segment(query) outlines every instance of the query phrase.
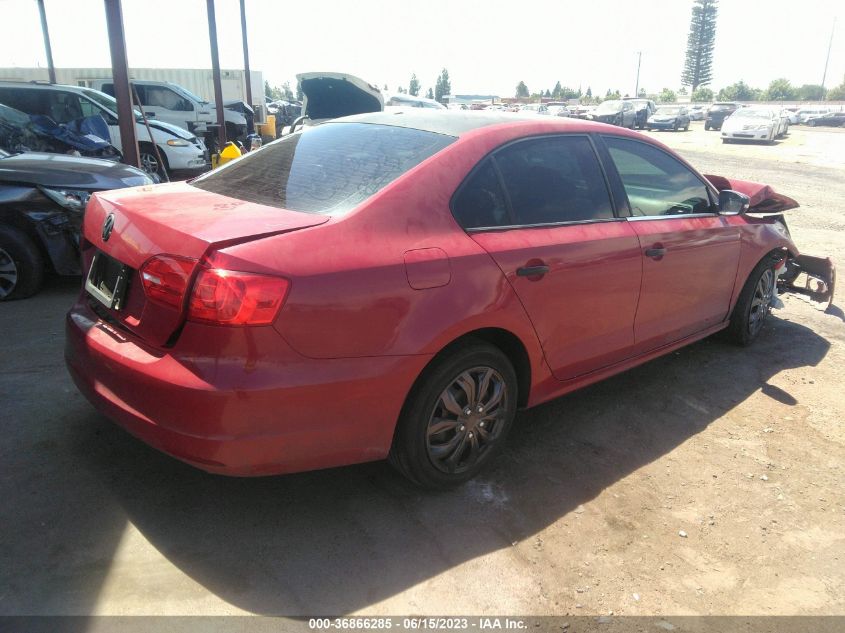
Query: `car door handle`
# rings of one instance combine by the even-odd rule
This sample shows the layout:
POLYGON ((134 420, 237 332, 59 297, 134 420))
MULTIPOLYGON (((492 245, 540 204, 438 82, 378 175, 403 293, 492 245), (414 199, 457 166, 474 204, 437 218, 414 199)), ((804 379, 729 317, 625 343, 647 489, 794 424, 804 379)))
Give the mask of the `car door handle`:
POLYGON ((661 247, 659 248, 652 248, 645 250, 645 256, 652 258, 658 258, 663 257, 666 253, 666 249, 661 247))
POLYGON ((548 265, 538 265, 536 266, 530 266, 518 268, 516 272, 518 276, 527 277, 538 276, 542 276, 548 273, 550 269, 548 265))

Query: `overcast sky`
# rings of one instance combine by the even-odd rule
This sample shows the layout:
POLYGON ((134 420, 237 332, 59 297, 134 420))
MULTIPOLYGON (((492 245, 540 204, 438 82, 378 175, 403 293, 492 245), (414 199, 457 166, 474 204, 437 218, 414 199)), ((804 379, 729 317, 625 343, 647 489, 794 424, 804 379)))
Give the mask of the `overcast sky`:
MULTIPOLYGON (((393 91, 416 73, 426 91, 444 66, 451 75, 453 92, 512 96, 519 81, 525 81, 531 91, 553 87, 555 83, 604 94, 607 88, 634 93, 638 51, 642 51, 640 86, 652 92, 679 87, 692 0, 525 0, 417 0, 321 0, 317 2, 292 2, 285 0, 246 0, 251 62, 274 85, 293 78, 299 72, 322 70, 349 72, 393 91)), ((830 0, 720 0, 712 87, 718 89, 741 79, 762 89, 774 78, 785 77, 794 84, 821 83, 833 19, 837 20, 826 85, 841 84, 845 69, 845 2, 830 0)), ((129 64, 136 67, 210 68, 205 0, 123 0, 129 64)), ((102 0, 45 0, 56 67, 102 67, 110 64, 102 0)), ((0 14, 5 24, 0 66, 46 66, 36 0, 0 0, 0 14)), ((238 0, 216 0, 221 63, 224 68, 243 67, 238 0)))

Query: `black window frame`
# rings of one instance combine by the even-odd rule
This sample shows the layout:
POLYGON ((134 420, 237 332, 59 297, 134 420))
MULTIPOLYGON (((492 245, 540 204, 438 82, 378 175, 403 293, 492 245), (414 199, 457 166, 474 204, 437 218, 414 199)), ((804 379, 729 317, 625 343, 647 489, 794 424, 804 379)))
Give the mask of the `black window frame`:
POLYGON ((615 181, 614 186, 619 187, 620 192, 624 199, 628 214, 625 219, 637 221, 684 218, 694 218, 720 216, 720 212, 718 208, 718 192, 715 187, 694 169, 676 156, 662 148, 652 143, 628 136, 609 133, 596 134, 595 142, 602 148, 601 155, 603 160, 607 162, 606 171, 612 175, 610 180, 615 181), (708 194, 711 211, 688 214, 656 215, 636 216, 634 215, 621 177, 605 142, 605 138, 616 138, 641 144, 662 153, 688 170, 701 182, 708 194))
MULTIPOLYGON (((510 140, 496 147, 483 156, 463 179, 450 197, 449 208, 454 219, 461 229, 468 233, 503 231, 537 228, 549 228, 622 221, 627 219, 620 214, 621 209, 613 188, 603 160, 592 133, 575 132, 577 133, 558 133, 529 135, 510 140), (529 224, 516 223, 513 205, 500 168, 495 158, 496 154, 515 144, 546 138, 586 138, 589 142, 601 173, 610 204, 613 217, 529 224), (513 224, 481 227, 463 227, 455 211, 455 203, 463 191, 488 161, 492 164, 507 210, 507 214, 513 224)), ((626 195, 624 204, 628 204, 626 195)))

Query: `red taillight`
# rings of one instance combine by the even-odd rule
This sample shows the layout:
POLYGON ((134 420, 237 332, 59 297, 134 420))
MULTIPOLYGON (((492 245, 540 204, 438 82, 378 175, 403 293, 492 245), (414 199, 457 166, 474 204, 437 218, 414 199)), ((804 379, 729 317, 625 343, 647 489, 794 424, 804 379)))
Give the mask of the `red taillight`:
POLYGON ((224 325, 267 325, 272 323, 284 301, 290 282, 283 278, 257 274, 217 269, 202 269, 194 284, 188 307, 188 320, 224 325))
POLYGON ((162 255, 151 258, 140 267, 140 273, 145 294, 149 300, 169 306, 181 309, 187 289, 190 276, 197 261, 193 259, 167 255, 162 255))

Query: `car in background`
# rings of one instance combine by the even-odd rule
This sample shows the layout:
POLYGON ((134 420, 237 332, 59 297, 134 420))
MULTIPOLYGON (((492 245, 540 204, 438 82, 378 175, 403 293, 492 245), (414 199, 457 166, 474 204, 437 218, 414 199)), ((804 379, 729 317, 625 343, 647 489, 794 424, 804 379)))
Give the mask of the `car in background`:
POLYGON ((736 140, 763 141, 774 144, 775 139, 785 136, 788 132, 788 118, 782 114, 781 109, 758 106, 752 106, 738 109, 729 117, 724 120, 721 129, 721 137, 724 144, 736 140))
POLYGON ((568 108, 568 104, 565 102, 551 102, 546 104, 548 109, 548 113, 553 116, 568 117, 570 116, 570 112, 568 108))
POLYGON ((442 110, 448 108, 436 100, 405 94, 384 95, 384 107, 406 107, 425 108, 442 110))
POLYGON ((40 288, 46 271, 51 270, 61 275, 80 275, 80 231, 86 206, 92 194, 101 191, 152 184, 152 179, 141 170, 124 164, 106 160, 37 152, 11 153, 0 149, 0 301, 24 298, 35 294, 40 288))
POLYGON ((79 119, 66 124, 59 124, 47 117, 40 115, 29 115, 0 103, 0 148, 12 153, 31 151, 77 155, 115 161, 121 161, 122 154, 108 141, 109 133, 105 120, 99 115, 79 119))
MULTIPOLYGON (((498 459, 519 408, 532 407, 722 331, 737 344, 749 345, 763 329, 781 272, 803 264, 779 214, 798 204, 760 184, 701 175, 675 152, 650 138, 623 129, 556 117, 515 117, 506 113, 434 112, 413 108, 342 118, 283 138, 192 181, 94 195, 85 215, 83 260, 86 281, 66 320, 65 360, 76 386, 99 410, 151 446, 200 468, 221 474, 253 476, 302 471, 387 458, 406 477, 427 488, 444 488, 464 483, 498 459), (776 217, 749 217, 760 204, 776 217)), ((815 269, 822 285, 813 297, 832 296, 832 266, 824 260, 815 269)))
POLYGON ((669 130, 676 131, 680 129, 689 131, 690 119, 686 106, 660 106, 649 118, 646 125, 648 130, 669 130))
POLYGON ((789 107, 791 108, 786 108, 784 113, 787 117, 789 121, 790 125, 795 125, 799 124, 799 108, 795 107, 789 107))
POLYGON ((637 112, 633 103, 629 101, 617 100, 607 100, 598 105, 595 109, 586 115, 586 119, 598 122, 607 123, 621 127, 633 129, 637 122, 637 112))
MULTIPOLYGON (((102 92, 88 88, 67 85, 0 81, 0 103, 30 115, 44 115, 59 124, 67 124, 78 119, 99 114, 107 123, 111 143, 122 152, 116 100, 102 92)), ((145 172, 164 178, 178 171, 195 176, 210 167, 210 158, 203 141, 185 129, 161 121, 149 120, 149 133, 139 111, 135 110, 135 127, 139 150, 141 165, 145 172)))
POLYGON ((733 102, 718 102, 712 104, 708 109, 705 119, 704 130, 720 130, 725 119, 742 107, 739 103, 733 102))
POLYGON ((694 105, 689 107, 688 113, 691 121, 701 121, 705 119, 706 115, 706 106, 702 105, 694 105))
MULTIPOLYGON (((216 136, 217 118, 216 105, 201 98, 180 85, 165 81, 133 80, 131 84, 137 93, 141 106, 148 117, 180 127, 204 138, 208 145, 209 138, 216 136)), ((255 116, 251 108, 245 113, 246 104, 238 101, 224 103, 223 113, 227 139, 245 141, 247 135, 251 132, 246 115, 255 116)), ((114 97, 114 84, 112 79, 92 80, 90 87, 114 97)))
POLYGON ((595 106, 589 105, 572 105, 568 107, 570 117, 580 119, 586 119, 589 114, 595 109, 595 106))
POLYGON ((819 126, 823 126, 840 127, 845 126, 845 111, 840 111, 838 112, 831 112, 810 117, 805 122, 805 124, 812 127, 819 126))
POLYGON ((810 118, 829 113, 832 110, 826 106, 808 106, 800 109, 797 114, 799 124, 805 124, 810 118))
POLYGON ((530 113, 544 115, 549 115, 548 107, 544 104, 525 104, 520 106, 520 112, 526 113, 530 113))
POLYGON ((641 129, 646 127, 649 117, 655 112, 657 107, 654 101, 639 97, 626 97, 622 99, 633 104, 636 112, 636 122, 635 126, 641 129))

